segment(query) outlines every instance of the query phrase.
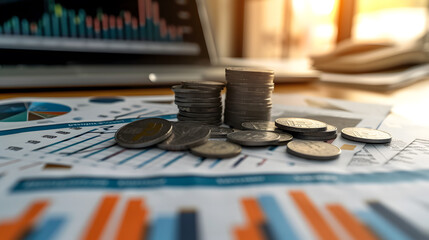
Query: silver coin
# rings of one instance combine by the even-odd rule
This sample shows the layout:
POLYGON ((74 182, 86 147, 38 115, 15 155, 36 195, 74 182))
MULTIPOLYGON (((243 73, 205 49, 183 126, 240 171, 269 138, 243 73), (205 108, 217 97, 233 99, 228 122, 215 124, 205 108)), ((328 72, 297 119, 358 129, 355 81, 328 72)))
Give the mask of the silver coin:
POLYGON ((218 141, 210 140, 205 143, 199 146, 191 148, 191 152, 196 155, 199 156, 209 158, 229 158, 234 157, 240 154, 242 149, 239 145, 230 142, 222 141, 218 141))
POLYGON ((308 159, 313 160, 331 160, 337 158, 341 153, 341 149, 331 144, 325 142, 319 141, 309 141, 295 140, 287 143, 287 152, 291 154, 299 157, 308 159))
POLYGON ((279 118, 275 120, 275 122, 276 126, 281 129, 286 131, 303 132, 310 132, 325 131, 327 128, 327 124, 316 120, 303 118, 279 118))
POLYGON ((220 126, 222 123, 222 121, 204 121, 188 120, 179 120, 179 122, 184 123, 189 123, 202 125, 207 126, 212 126, 210 125, 216 126, 220 126))
POLYGON ((296 133, 300 135, 311 136, 317 137, 318 136, 331 136, 336 135, 337 131, 337 128, 334 126, 327 124, 327 129, 324 131, 312 132, 308 132, 296 133))
POLYGON ((186 88, 206 89, 222 89, 224 88, 226 83, 225 82, 211 81, 182 81, 182 86, 184 86, 186 88))
POLYGON ((324 135, 319 136, 303 135, 298 134, 294 135, 292 135, 296 138, 304 140, 322 141, 326 141, 336 139, 337 135, 336 133, 335 133, 331 135, 327 135, 323 136, 324 135))
POLYGON ((349 127, 351 128, 343 128, 341 132, 341 136, 346 139, 359 142, 370 143, 387 143, 391 142, 392 138, 392 137, 389 133, 382 131, 373 129, 365 128, 349 127))
POLYGON ((220 115, 209 117, 192 117, 186 116, 179 114, 177 115, 177 119, 187 121, 185 120, 192 121, 218 121, 222 118, 221 117, 220 115))
POLYGON ((202 118, 206 117, 210 118, 211 117, 215 117, 219 118, 222 117, 222 113, 221 112, 217 113, 191 113, 187 112, 179 111, 179 114, 182 116, 187 117, 191 117, 189 118, 195 117, 199 118, 200 117, 204 117, 202 118))
POLYGON ((228 134, 234 131, 231 128, 216 126, 207 125, 211 131, 210 136, 210 138, 226 138, 227 134, 228 134))
POLYGON ((274 74, 274 71, 270 69, 255 68, 247 67, 227 67, 225 70, 226 73, 237 72, 241 72, 255 74, 270 74, 268 75, 274 74))
POLYGON ((208 107, 184 107, 178 106, 178 108, 179 110, 184 112, 203 113, 222 113, 222 107, 206 108, 208 107))
POLYGON ((206 93, 208 92, 200 93, 179 93, 175 92, 175 97, 184 98, 201 98, 202 94, 206 97, 215 98, 221 97, 220 96, 220 92, 214 92, 206 93))
POLYGON ((248 130, 267 131, 275 131, 276 129, 275 123, 270 121, 251 121, 249 122, 244 122, 241 124, 243 128, 244 129, 248 130))
POLYGON ((132 122, 121 127, 115 134, 115 139, 118 145, 127 148, 142 148, 154 145, 163 141, 169 137, 172 133, 172 123, 167 120, 159 118, 149 118, 132 122))
POLYGON ((189 88, 185 88, 181 85, 175 85, 174 87, 173 85, 171 89, 176 93, 185 94, 215 94, 221 92, 219 91, 207 90, 195 89, 189 88))
POLYGON ((281 132, 275 132, 278 133, 280 135, 280 139, 278 141, 276 145, 285 145, 293 139, 293 136, 287 133, 281 132))
POLYGON ((276 144, 280 138, 279 134, 273 132, 253 131, 248 130, 244 131, 234 132, 228 134, 227 137, 229 141, 245 146, 266 146, 276 144))
POLYGON ((219 103, 222 99, 219 97, 213 97, 215 98, 209 97, 194 98, 186 97, 180 97, 176 96, 175 99, 176 101, 183 102, 191 103, 196 102, 200 102, 215 103, 219 103))
POLYGON ((177 151, 184 150, 204 144, 208 140, 210 133, 210 129, 204 125, 191 123, 181 122, 177 122, 173 124, 173 128, 171 136, 169 137, 163 142, 157 145, 157 147, 166 150, 177 151))
POLYGON ((194 102, 188 103, 190 102, 185 102, 177 101, 178 100, 174 101, 176 105, 183 107, 207 107, 212 108, 219 107, 223 104, 220 102, 209 103, 201 102, 194 102))

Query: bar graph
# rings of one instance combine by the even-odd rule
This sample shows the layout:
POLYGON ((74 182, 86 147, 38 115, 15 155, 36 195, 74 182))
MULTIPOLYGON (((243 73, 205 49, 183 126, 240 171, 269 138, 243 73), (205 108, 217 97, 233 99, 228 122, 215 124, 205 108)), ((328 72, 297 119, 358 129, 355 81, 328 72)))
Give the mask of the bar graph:
MULTIPOLYGON (((28 16, 11 16, 7 18, 6 11, 0 19, 0 47, 33 48, 39 47, 43 50, 88 51, 96 52, 141 53, 162 53, 162 48, 172 54, 199 55, 199 45, 186 36, 193 32, 190 26, 175 20, 171 17, 171 10, 166 11, 165 3, 161 9, 160 2, 153 0, 139 0, 127 1, 124 7, 119 1, 102 2, 89 3, 84 1, 71 2, 58 0, 43 0, 42 8, 35 6, 34 9, 43 11, 37 15, 33 13, 22 14, 28 16)), ((29 6, 24 0, 19 7, 11 4, 11 9, 21 9, 29 6)), ((9 5, 3 4, 2 8, 6 10, 9 5)))
MULTIPOLYGON (((65 236, 75 239, 135 239, 164 240, 176 239, 183 240, 214 239, 260 240, 307 239, 428 239, 427 226, 424 221, 419 227, 413 223, 422 221, 429 216, 429 210, 423 207, 425 213, 421 219, 410 221, 412 215, 400 213, 397 208, 391 206, 390 199, 377 199, 361 197, 339 201, 335 195, 319 195, 325 191, 300 188, 286 188, 282 186, 272 190, 252 188, 246 190, 241 188, 226 192, 206 188, 201 192, 177 190, 173 191, 146 190, 138 192, 136 188, 127 193, 115 192, 99 192, 98 194, 84 193, 92 197, 80 197, 68 199, 77 194, 61 191, 47 201, 45 191, 44 198, 33 198, 25 205, 20 205, 5 217, 5 213, 0 213, 0 236, 4 239, 60 239, 65 236), (69 206, 72 201, 75 206, 69 206)), ((413 203, 409 201, 402 201, 398 207, 405 207, 413 203)), ((331 193, 346 193, 330 188, 331 193)), ((15 195, 19 199, 25 192, 15 195)), ((38 191, 31 190, 32 195, 38 191)))
MULTIPOLYGON (((92 212, 84 228, 81 232, 80 239, 102 239, 108 227, 108 223, 114 218, 118 218, 118 224, 115 225, 115 230, 114 239, 128 239, 171 240, 175 239, 184 240, 196 240, 200 239, 199 235, 198 220, 198 213, 196 209, 184 208, 179 208, 175 213, 155 215, 150 221, 151 210, 145 202, 145 199, 140 197, 132 197, 128 199, 123 199, 117 194, 110 194, 102 197, 99 201, 96 208, 92 212), (122 199, 126 202, 122 208, 119 204, 122 199), (117 216, 113 215, 115 210, 119 210, 120 214, 117 216)), ((66 227, 69 222, 65 216, 43 214, 47 207, 46 201, 34 201, 17 219, 7 220, 0 220, 0 234, 4 240, 19 239, 43 240, 50 239, 56 239, 58 231, 66 227)))
MULTIPOLYGON (((351 211, 345 207, 340 203, 330 203, 320 206, 315 203, 303 190, 291 190, 286 193, 292 200, 295 205, 294 207, 300 212, 302 218, 306 222, 308 229, 314 234, 317 239, 343 239, 343 236, 339 235, 338 229, 334 228, 332 219, 341 226, 342 230, 352 239, 427 239, 428 235, 417 228, 404 218, 379 201, 370 201, 366 202, 368 209, 367 211, 351 211), (326 212, 332 217, 326 217, 326 212)), ((245 219, 245 225, 236 225, 233 229, 232 234, 234 239, 240 240, 249 239, 261 240, 280 239, 301 239, 298 233, 298 229, 293 224, 298 220, 289 218, 282 209, 282 205, 272 195, 262 195, 256 198, 250 197, 241 198, 240 203, 245 219)))

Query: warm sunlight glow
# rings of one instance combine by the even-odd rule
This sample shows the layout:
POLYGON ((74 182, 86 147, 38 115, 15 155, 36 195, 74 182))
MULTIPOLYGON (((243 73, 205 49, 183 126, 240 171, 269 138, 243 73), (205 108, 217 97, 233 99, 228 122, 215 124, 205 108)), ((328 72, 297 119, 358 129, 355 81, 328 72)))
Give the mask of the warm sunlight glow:
POLYGON ((334 8, 335 4, 335 0, 310 0, 310 5, 313 13, 317 15, 327 15, 331 14, 334 8))

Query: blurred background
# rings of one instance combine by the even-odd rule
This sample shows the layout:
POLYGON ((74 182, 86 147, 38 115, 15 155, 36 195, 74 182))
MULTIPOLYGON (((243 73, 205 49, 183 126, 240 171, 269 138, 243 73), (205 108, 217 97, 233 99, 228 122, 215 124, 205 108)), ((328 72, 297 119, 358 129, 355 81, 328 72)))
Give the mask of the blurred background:
POLYGON ((399 42, 412 41, 422 36, 427 31, 428 7, 428 0, 312 0, 206 0, 220 56, 225 57, 270 58, 300 58, 312 55, 325 53, 333 49, 336 43, 349 37, 354 40, 399 42))

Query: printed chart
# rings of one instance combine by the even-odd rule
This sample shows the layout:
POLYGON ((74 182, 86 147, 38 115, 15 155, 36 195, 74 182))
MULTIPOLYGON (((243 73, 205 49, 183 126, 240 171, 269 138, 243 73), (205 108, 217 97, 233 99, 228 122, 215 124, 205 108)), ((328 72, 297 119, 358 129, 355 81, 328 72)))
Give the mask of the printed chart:
POLYGON ((0 122, 15 122, 30 121, 46 119, 57 117, 69 113, 71 110, 71 108, 65 105, 55 103, 43 102, 14 102, 0 105, 0 122))

